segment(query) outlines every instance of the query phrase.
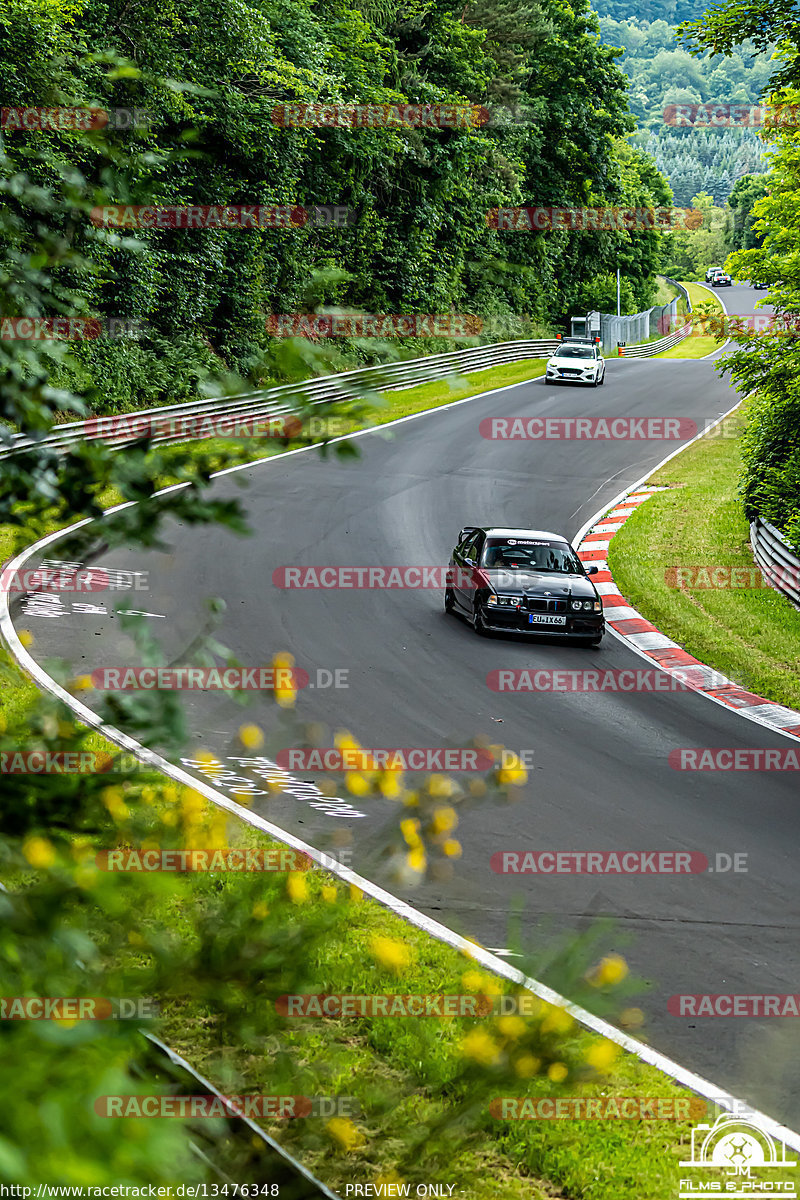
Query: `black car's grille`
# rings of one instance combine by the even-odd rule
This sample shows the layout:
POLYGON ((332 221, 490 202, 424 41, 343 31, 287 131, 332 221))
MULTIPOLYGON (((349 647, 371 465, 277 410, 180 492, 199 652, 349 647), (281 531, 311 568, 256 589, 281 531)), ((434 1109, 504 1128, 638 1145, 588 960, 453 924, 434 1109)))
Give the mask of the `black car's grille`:
POLYGON ((526 596, 523 601, 522 607, 524 611, 551 613, 565 613, 567 610, 567 600, 554 598, 540 597, 528 597, 526 596))

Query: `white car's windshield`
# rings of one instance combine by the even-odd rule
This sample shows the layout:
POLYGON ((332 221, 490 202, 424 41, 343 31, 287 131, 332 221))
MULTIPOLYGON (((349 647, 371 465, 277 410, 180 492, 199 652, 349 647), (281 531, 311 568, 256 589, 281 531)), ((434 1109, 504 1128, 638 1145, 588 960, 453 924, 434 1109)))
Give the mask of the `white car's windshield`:
POLYGON ((572 346, 568 345, 561 348, 557 351, 556 357, 567 358, 594 358, 594 351, 591 347, 577 346, 572 346))

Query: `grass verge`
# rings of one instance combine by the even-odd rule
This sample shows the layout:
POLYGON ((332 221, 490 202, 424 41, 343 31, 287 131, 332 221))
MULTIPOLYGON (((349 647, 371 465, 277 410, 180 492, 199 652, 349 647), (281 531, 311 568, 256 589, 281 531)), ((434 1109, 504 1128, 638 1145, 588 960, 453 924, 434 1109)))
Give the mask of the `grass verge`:
MULTIPOLYGON (((711 353, 723 343, 712 336, 690 336, 671 348, 651 357, 657 358, 690 359, 702 358, 711 353)), ((718 296, 697 283, 683 282, 689 293, 693 310, 697 310, 700 305, 713 304, 716 311, 722 312, 723 308, 718 296)))
POLYGON ((754 565, 749 543, 749 528, 736 490, 741 470, 740 439, 746 420, 746 402, 719 428, 692 445, 652 476, 649 482, 671 489, 656 494, 635 512, 610 542, 609 563, 621 593, 664 633, 702 661, 729 676, 749 690, 789 707, 800 707, 800 672, 797 664, 800 645, 800 614, 775 590, 750 585, 761 577, 754 565), (738 578, 748 583, 743 587, 674 587, 669 573, 674 567, 743 568, 738 578))

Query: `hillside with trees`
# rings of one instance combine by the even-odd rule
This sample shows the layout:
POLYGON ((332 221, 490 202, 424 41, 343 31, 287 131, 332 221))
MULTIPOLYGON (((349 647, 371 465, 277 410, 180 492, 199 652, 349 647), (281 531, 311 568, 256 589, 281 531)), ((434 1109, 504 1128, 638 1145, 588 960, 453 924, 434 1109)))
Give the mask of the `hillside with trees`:
MULTIPOLYGON (((603 42, 625 50, 618 63, 629 79, 629 101, 639 129, 632 141, 653 157, 658 167, 668 178, 678 205, 689 205, 694 194, 707 191, 717 205, 724 205, 739 178, 766 170, 762 143, 753 128, 679 128, 664 124, 663 108, 672 104, 729 103, 758 104, 769 82, 773 64, 768 53, 756 53, 752 42, 733 49, 730 56, 694 57, 676 40, 677 29, 660 16, 649 20, 637 7, 635 19, 615 13, 605 14, 607 5, 600 3, 600 29, 603 42)), ((677 21, 691 15, 679 3, 677 21)))
MULTIPOLYGON (((443 0, 399 9, 371 0, 348 8, 305 0, 237 0, 234 19, 223 21, 211 0, 126 3, 105 0, 4 0, 0 5, 0 71, 7 106, 60 105, 135 106, 149 114, 146 123, 131 130, 90 132, 7 130, 1 164, 6 180, 21 172, 46 189, 69 173, 76 211, 63 225, 63 237, 94 266, 71 280, 89 312, 142 321, 147 335, 122 347, 105 340, 77 345, 54 377, 60 386, 82 388, 95 406, 113 410, 193 396, 203 378, 230 371, 255 383, 281 376, 280 353, 264 332, 270 313, 310 312, 325 305, 376 313, 526 314, 541 327, 558 326, 571 311, 608 306, 618 259, 625 269, 624 305, 635 310, 651 304, 661 233, 508 233, 489 228, 486 215, 495 206, 667 204, 666 183, 645 156, 624 142, 634 123, 627 112, 627 82, 613 51, 597 39, 597 20, 587 4, 511 0, 499 7, 480 0, 455 5, 443 0), (94 193, 105 186, 119 204, 338 205, 352 210, 354 223, 342 228, 225 229, 96 229, 88 218, 94 193), (524 122, 464 129, 284 128, 274 120, 276 106, 296 103, 406 104, 521 106, 524 122), (111 141, 114 171, 103 161, 100 138, 111 141)), ((353 361, 367 361, 378 352, 373 344, 344 347, 353 361)), ((26 313, 25 297, 10 295, 6 316, 26 313)))

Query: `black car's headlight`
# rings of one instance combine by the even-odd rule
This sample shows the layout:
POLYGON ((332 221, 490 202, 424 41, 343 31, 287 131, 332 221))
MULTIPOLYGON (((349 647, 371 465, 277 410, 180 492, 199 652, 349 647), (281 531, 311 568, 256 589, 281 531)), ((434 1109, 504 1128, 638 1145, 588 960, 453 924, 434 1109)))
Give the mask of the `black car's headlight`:
POLYGON ((495 606, 512 607, 519 607, 520 601, 518 597, 510 596, 502 596, 492 595, 487 602, 495 606))
POLYGON ((582 605, 581 601, 572 601, 572 610, 578 611, 581 609, 582 605))

